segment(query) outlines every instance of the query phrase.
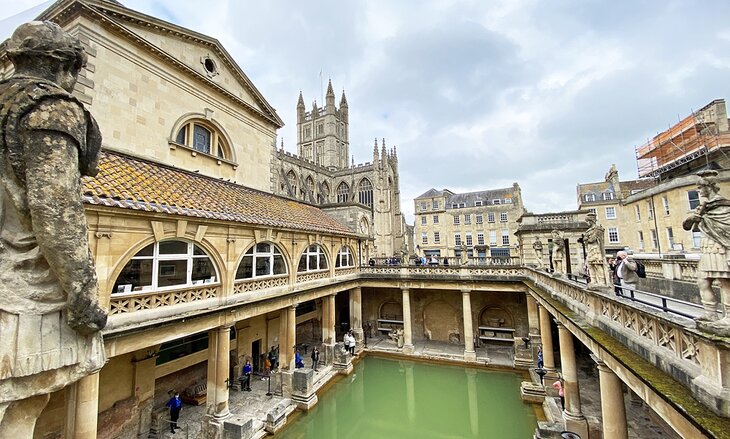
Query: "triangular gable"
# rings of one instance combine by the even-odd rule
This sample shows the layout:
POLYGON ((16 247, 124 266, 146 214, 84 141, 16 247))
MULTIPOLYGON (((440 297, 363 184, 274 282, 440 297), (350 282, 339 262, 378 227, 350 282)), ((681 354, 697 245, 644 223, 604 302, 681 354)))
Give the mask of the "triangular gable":
POLYGON ((50 19, 63 15, 70 9, 80 7, 102 19, 107 24, 133 39, 179 67, 184 67, 189 73, 232 98, 239 101, 242 105, 257 113, 279 127, 284 125, 274 109, 265 99, 229 54, 216 39, 129 9, 116 2, 93 0, 60 0, 39 16, 39 19, 50 19), (201 61, 206 56, 213 60, 219 74, 210 79, 201 61))

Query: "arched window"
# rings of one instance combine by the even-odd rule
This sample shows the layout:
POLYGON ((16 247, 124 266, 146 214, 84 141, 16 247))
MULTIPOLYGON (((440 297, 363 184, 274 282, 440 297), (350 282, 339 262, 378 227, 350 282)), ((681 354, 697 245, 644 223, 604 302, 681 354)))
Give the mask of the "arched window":
POLYGON ((153 290, 168 288, 178 288, 187 286, 217 282, 218 277, 213 262, 203 249, 194 243, 176 240, 167 240, 148 245, 137 253, 125 266, 117 278, 112 293, 124 293, 153 290))
POLYGON ((326 256, 322 248, 317 244, 312 244, 304 251, 300 259, 298 267, 298 272, 303 272, 327 269, 328 267, 326 256))
POLYGON ((359 202, 372 208, 373 202, 373 188, 371 182, 367 178, 363 178, 359 184, 358 196, 359 194, 359 202))
POLYGON ((175 139, 175 143, 186 146, 196 151, 215 156, 222 159, 231 160, 231 155, 229 149, 224 137, 213 125, 206 121, 197 119, 193 119, 184 123, 177 132, 175 139))
POLYGON ((337 202, 340 203, 347 203, 349 200, 350 187, 344 182, 341 182, 337 189, 337 202))
POLYGON ((246 252, 236 272, 236 279, 245 279, 258 277, 278 275, 287 273, 286 264, 280 251, 275 245, 268 243, 258 243, 246 252))
POLYGON ((335 263, 335 268, 344 267, 349 267, 354 266, 354 259, 351 251, 349 246, 343 246, 338 253, 335 263))
POLYGON ((292 195, 296 197, 297 195, 297 179, 296 175, 293 170, 290 170, 287 174, 287 179, 291 188, 292 194, 292 195))

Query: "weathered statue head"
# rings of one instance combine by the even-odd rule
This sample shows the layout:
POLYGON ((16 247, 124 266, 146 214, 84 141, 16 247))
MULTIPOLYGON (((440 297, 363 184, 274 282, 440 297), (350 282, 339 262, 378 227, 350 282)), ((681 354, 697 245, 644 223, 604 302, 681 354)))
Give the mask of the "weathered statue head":
POLYGON ((591 226, 595 225, 597 221, 596 214, 592 212, 590 212, 586 215, 586 219, 589 225, 590 226, 591 226))
POLYGON ((86 64, 87 58, 83 47, 78 39, 64 31, 61 27, 54 23, 48 22, 33 21, 19 26, 10 38, 3 43, 3 48, 6 52, 8 57, 15 66, 16 75, 24 75, 44 78, 57 84, 68 92, 72 92, 79 71, 86 64))
POLYGON ((697 184, 700 191, 700 195, 707 197, 711 196, 713 194, 719 193, 720 190, 718 182, 718 172, 714 170, 704 170, 697 173, 700 178, 697 184))

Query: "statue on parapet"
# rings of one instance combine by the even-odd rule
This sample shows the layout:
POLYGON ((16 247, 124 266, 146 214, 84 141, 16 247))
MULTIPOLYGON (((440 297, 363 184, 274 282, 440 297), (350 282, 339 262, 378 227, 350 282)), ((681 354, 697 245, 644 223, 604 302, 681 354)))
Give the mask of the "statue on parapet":
POLYGON ((532 247, 534 251, 537 262, 537 269, 542 270, 544 266, 543 255, 543 245, 539 237, 536 237, 532 247))
POLYGON ((555 275, 560 275, 565 274, 564 260, 565 258, 565 251, 564 238, 562 233, 558 230, 554 230, 551 232, 552 236, 552 251, 553 273, 555 275))
POLYGON ((701 256, 698 265, 697 279, 701 300, 705 311, 703 315, 696 319, 699 328, 724 336, 730 336, 730 201, 721 195, 716 170, 705 170, 697 173, 699 179, 697 184, 700 198, 700 203, 690 216, 684 220, 683 225, 684 230, 702 231, 703 235, 701 242, 701 256), (720 287, 720 309, 718 309, 718 299, 712 288, 712 280, 718 280, 720 287))
POLYGON ((597 221, 596 214, 591 212, 586 217, 589 227, 586 231, 583 237, 583 241, 586 247, 586 259, 588 274, 592 286, 607 286, 609 283, 608 267, 606 262, 604 248, 604 240, 605 230, 597 221))
POLYGON ((47 404, 50 394, 100 369, 105 361, 103 342, 99 332, 106 324, 107 312, 99 306, 96 272, 89 248, 86 219, 81 199, 81 175, 96 175, 101 138, 97 124, 80 101, 71 95, 78 74, 87 59, 79 40, 63 31, 58 25, 48 22, 29 22, 18 27, 11 38, 2 43, 0 50, 15 66, 15 74, 0 84, 0 437, 33 437, 36 420, 47 404))

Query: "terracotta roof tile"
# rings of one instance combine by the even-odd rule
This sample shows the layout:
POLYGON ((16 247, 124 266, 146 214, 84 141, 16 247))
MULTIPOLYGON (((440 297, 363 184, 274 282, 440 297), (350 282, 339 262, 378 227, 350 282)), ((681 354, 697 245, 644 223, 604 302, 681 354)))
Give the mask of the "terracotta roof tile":
POLYGON ((294 229, 312 232, 354 235, 347 227, 316 207, 294 201, 232 183, 113 152, 101 152, 99 167, 100 171, 96 177, 83 179, 83 201, 89 204, 179 215, 231 221, 277 228, 294 229))

